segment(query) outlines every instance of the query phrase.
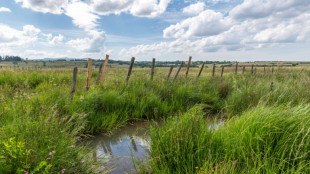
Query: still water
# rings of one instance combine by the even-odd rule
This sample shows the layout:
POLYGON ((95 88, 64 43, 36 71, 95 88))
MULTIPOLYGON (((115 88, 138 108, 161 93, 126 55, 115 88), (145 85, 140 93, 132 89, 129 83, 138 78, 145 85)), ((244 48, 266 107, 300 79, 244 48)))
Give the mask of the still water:
MULTIPOLYGON (((115 131, 111 134, 107 135, 106 134, 98 135, 91 139, 91 146, 94 150, 93 157, 98 162, 103 164, 102 166, 108 166, 108 168, 112 168, 109 173, 115 174, 132 173, 136 173, 136 165, 134 161, 144 162, 148 156, 150 138, 149 140, 149 132, 150 122, 144 122, 140 121, 133 124, 129 124, 115 131)), ((106 170, 106 168, 102 167, 101 171, 102 170, 106 170)))
MULTIPOLYGON (((98 171, 105 171, 109 170, 109 173, 113 174, 136 173, 138 168, 137 164, 145 162, 147 159, 150 146, 149 127, 150 129, 151 122, 139 121, 131 124, 130 123, 108 135, 106 134, 97 135, 90 140, 93 151, 92 157, 102 166, 98 171)), ((219 121, 210 120, 209 129, 216 129, 219 127, 223 126, 223 122, 219 121)))

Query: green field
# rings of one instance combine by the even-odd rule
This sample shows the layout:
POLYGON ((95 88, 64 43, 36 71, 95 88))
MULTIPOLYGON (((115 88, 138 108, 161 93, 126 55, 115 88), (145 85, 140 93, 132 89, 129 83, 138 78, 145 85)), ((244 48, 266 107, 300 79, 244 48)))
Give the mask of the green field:
MULTIPOLYGON (((173 69, 171 77, 167 80, 168 68, 156 68, 153 81, 150 75, 150 68, 134 67, 132 75, 126 83, 127 65, 111 65, 107 70, 103 84, 94 85, 99 71, 94 62, 90 90, 85 90, 87 75, 87 62, 70 62, 66 64, 59 62, 47 62, 45 66, 39 62, 33 62, 13 64, 12 62, 1 62, 0 77, 0 173, 60 173, 64 168, 66 173, 96 173, 96 163, 89 158, 89 148, 78 144, 88 136, 101 132, 110 132, 124 125, 129 121, 140 120, 162 120, 161 126, 153 125, 150 130, 151 146, 150 157, 146 166, 140 166, 140 172, 163 173, 300 173, 309 173, 310 147, 310 75, 310 68, 303 63, 293 67, 279 66, 274 66, 274 73, 270 67, 257 67, 256 73, 251 73, 250 67, 251 63, 239 63, 246 66, 246 71, 242 74, 242 67, 236 75, 234 66, 225 68, 224 76, 220 77, 221 69, 217 68, 213 78, 211 65, 204 69, 199 79, 197 77, 200 67, 191 68, 187 79, 185 79, 186 67, 182 69, 176 81, 171 81, 178 68, 173 69), (79 66, 78 70, 76 91, 71 102, 70 93, 73 66, 79 66), (221 120, 224 124, 213 129, 209 128, 210 120, 221 120)), ((259 65, 269 65, 272 63, 264 62, 259 65)))

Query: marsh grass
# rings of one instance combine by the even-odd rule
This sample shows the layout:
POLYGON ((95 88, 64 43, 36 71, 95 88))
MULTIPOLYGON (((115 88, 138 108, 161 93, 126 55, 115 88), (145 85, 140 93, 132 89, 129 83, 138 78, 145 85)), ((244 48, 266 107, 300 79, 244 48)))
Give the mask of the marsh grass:
MULTIPOLYGON (((42 173, 43 170, 52 173, 59 173, 64 167, 68 173, 91 173, 92 162, 84 159, 86 148, 75 145, 84 134, 112 131, 130 120, 145 119, 167 119, 171 116, 176 116, 175 119, 181 119, 181 115, 198 103, 204 112, 197 115, 212 116, 225 115, 236 120, 246 112, 262 104, 276 107, 285 105, 289 103, 289 108, 302 107, 307 108, 304 103, 310 102, 310 74, 308 70, 294 69, 279 69, 273 75, 269 72, 264 75, 258 72, 255 76, 248 73, 235 75, 233 70, 222 77, 211 77, 210 68, 206 68, 199 79, 195 78, 200 68, 194 68, 190 70, 189 77, 186 81, 184 77, 185 69, 183 69, 175 82, 165 80, 169 68, 156 69, 154 80, 150 80, 149 69, 143 68, 134 68, 130 79, 127 84, 125 80, 127 69, 108 69, 104 83, 94 86, 97 72, 92 73, 91 89, 87 92, 85 90, 87 69, 79 69, 77 83, 77 88, 72 103, 69 99, 69 94, 72 76, 72 69, 21 70, 17 71, 0 69, 0 143, 2 147, 0 151, 0 161, 2 173, 19 173, 24 171, 42 173), (46 161, 51 151, 56 151, 51 161, 46 161), (14 146, 19 148, 4 148, 5 145, 14 146), (275 87, 271 90, 270 85, 272 81, 275 87)), ((200 123, 202 118, 197 117, 199 122, 193 122, 188 118, 184 121, 164 124, 162 131, 169 127, 177 132, 179 127, 185 127, 189 128, 179 132, 179 136, 184 136, 195 143, 190 145, 188 141, 174 140, 177 145, 166 152, 173 154, 166 164, 171 164, 171 168, 158 169, 152 165, 153 172, 197 172, 196 164, 205 168, 212 168, 223 161, 222 170, 240 170, 239 164, 243 162, 254 170, 259 170, 262 165, 269 166, 270 171, 278 171, 278 165, 283 166, 282 172, 291 161, 280 163, 274 158, 270 161, 259 160, 254 165, 252 161, 242 161, 250 158, 239 158, 237 164, 233 165, 237 158, 227 158, 223 159, 216 156, 222 156, 227 152, 223 151, 208 152, 211 159, 221 159, 222 161, 213 160, 209 163, 205 162, 205 154, 192 148, 211 141, 205 138, 193 137, 186 131, 196 132, 211 139, 214 144, 221 144, 221 139, 217 139, 206 133, 210 132, 204 125, 200 123), (179 161, 175 164, 170 160, 178 158, 179 161), (181 161, 183 154, 186 160, 181 161)), ((296 159, 298 166, 290 169, 302 171, 302 163, 296 159)), ((273 110, 268 107, 260 110, 273 110)), ((173 137, 167 137, 167 142, 173 137)), ((158 136, 154 143, 160 139, 158 136)))
POLYGON ((150 167, 154 173, 212 173, 214 172, 227 173, 309 173, 310 143, 309 135, 310 131, 310 105, 306 104, 302 104, 298 106, 284 105, 269 107, 261 104, 255 108, 245 112, 239 117, 234 118, 225 122, 224 126, 213 129, 208 128, 209 123, 205 118, 204 120, 201 106, 196 106, 182 116, 170 118, 160 127, 152 127, 150 133, 151 138, 150 167))

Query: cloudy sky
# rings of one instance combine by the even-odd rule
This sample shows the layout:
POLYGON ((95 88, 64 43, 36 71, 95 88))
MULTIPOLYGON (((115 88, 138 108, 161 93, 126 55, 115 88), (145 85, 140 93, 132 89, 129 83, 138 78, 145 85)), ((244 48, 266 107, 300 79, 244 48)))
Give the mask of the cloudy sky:
POLYGON ((305 0, 0 0, 0 55, 18 55, 24 58, 56 58, 65 57, 84 58, 89 57, 97 59, 104 58, 104 54, 110 54, 111 59, 128 60, 133 56, 138 60, 151 60, 154 56, 158 60, 186 60, 189 56, 193 56, 193 60, 224 60, 243 61, 266 60, 301 60, 310 61, 310 0, 305 0))

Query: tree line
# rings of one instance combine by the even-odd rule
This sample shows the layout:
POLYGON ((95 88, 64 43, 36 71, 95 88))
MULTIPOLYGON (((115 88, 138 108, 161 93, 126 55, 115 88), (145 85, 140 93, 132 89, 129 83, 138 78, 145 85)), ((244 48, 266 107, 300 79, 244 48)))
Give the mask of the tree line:
POLYGON ((23 59, 21 57, 17 56, 11 56, 5 55, 7 56, 0 56, 0 61, 22 61, 23 59))

